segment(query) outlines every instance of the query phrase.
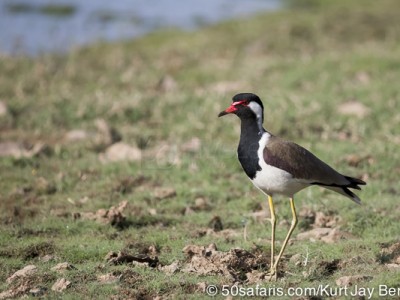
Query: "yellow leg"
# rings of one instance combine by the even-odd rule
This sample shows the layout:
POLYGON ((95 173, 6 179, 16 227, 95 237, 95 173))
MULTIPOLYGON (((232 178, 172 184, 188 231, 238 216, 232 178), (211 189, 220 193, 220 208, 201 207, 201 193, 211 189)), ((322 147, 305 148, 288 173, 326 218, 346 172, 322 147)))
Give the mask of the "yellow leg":
POLYGON ((275 241, 275 227, 276 223, 275 210, 273 200, 271 196, 268 196, 268 200, 270 211, 270 221, 272 226, 271 237, 271 251, 270 272, 270 277, 275 276, 276 272, 276 271, 274 268, 274 261, 275 241))
POLYGON ((290 198, 290 203, 292 214, 292 219, 291 226, 287 235, 284 241, 281 249, 276 260, 275 259, 274 268, 276 272, 277 268, 280 259, 283 254, 291 235, 295 228, 297 224, 297 218, 296 211, 293 198, 290 198))

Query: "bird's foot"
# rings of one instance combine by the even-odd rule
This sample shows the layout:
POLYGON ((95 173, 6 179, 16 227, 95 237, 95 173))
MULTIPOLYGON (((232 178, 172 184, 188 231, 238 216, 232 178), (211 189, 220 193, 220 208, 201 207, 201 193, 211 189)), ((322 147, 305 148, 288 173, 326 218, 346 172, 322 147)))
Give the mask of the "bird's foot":
POLYGON ((277 281, 277 274, 276 270, 272 269, 266 274, 265 279, 270 282, 274 282, 277 281))

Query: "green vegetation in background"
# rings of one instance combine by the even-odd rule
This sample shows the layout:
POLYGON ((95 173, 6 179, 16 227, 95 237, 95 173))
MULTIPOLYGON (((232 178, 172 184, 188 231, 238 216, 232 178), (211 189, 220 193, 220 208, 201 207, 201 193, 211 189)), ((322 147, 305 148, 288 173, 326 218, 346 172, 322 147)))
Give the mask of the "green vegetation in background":
MULTIPOLYGON (((185 259, 181 249, 188 244, 206 245, 214 241, 220 249, 226 251, 234 247, 250 250, 256 245, 268 252, 269 222, 255 222, 250 214, 266 202, 246 178, 237 162, 235 152, 240 122, 234 118, 218 119, 217 115, 237 92, 250 91, 259 94, 265 105, 265 127, 274 133, 303 145, 345 174, 365 178, 369 185, 359 194, 363 201, 361 208, 339 195, 312 188, 297 195, 297 207, 341 215, 340 228, 352 234, 355 238, 332 244, 297 241, 288 248, 288 254, 310 255, 308 267, 300 268, 288 263, 285 278, 275 286, 313 286, 320 282, 335 286, 335 280, 344 275, 372 274, 373 280, 363 284, 373 288, 383 283, 398 288, 399 272, 387 270, 380 253, 383 244, 399 240, 398 207, 400 162, 400 105, 398 81, 400 77, 400 1, 292 1, 286 10, 223 23, 190 33, 175 31, 158 32, 134 41, 98 44, 63 55, 45 55, 36 59, 1 56, 0 63, 0 99, 7 104, 8 114, 0 118, 1 141, 21 141, 34 144, 39 141, 49 146, 49 154, 24 159, 0 158, 1 178, 0 279, 2 291, 9 288, 5 281, 12 273, 28 264, 34 264, 39 268, 38 284, 47 287, 49 297, 56 296, 50 289, 58 275, 49 269, 56 263, 39 260, 44 253, 54 255, 58 262, 68 261, 78 269, 64 274, 73 284, 62 295, 67 299, 85 295, 89 298, 106 298, 115 294, 134 297, 149 294, 154 296, 208 298, 195 288, 198 282, 229 284, 223 277, 178 273, 168 276, 157 270, 126 265, 114 266, 105 264, 104 258, 109 251, 127 250, 133 253, 145 245, 154 245, 160 250, 159 259, 164 264, 185 259), (72 129, 96 130, 95 121, 100 118, 118 131, 124 143, 137 146, 150 153, 166 146, 178 148, 179 165, 148 158, 136 163, 100 164, 98 154, 105 149, 95 147, 88 141, 66 143, 64 137, 72 129), (127 227, 121 229, 87 220, 73 219, 74 214, 114 206, 126 199, 130 206, 127 227), (241 233, 233 238, 198 236, 194 233, 207 227, 211 219, 218 214, 225 227, 241 233), (368 111, 361 117, 339 113, 339 108, 350 100, 362 104, 368 111), (327 275, 320 272, 320 262, 334 260, 348 261, 347 266, 327 275), (145 177, 145 188, 126 192, 120 184, 130 176, 134 178, 145 177), (176 189, 177 197, 161 200, 155 199, 152 192, 155 185, 176 189), (111 272, 126 275, 121 282, 107 285, 99 284, 95 276, 111 272), (211 209, 188 214, 182 213, 200 197, 206 198, 211 209), (180 146, 193 137, 201 139, 201 148, 195 153, 179 151, 180 146), (244 241, 242 235, 243 219, 248 221, 249 239, 244 241), (367 158, 354 165, 347 160, 350 154, 367 158), (44 178, 53 188, 40 187, 40 177, 44 178), (148 208, 156 208, 157 215, 149 215, 148 208), (164 78, 172 78, 173 84, 166 84, 164 78), (87 202, 78 202, 86 196, 87 202)), ((290 218, 289 204, 284 199, 276 204, 279 220, 290 218)), ((277 233, 280 240, 286 235, 287 227, 280 226, 277 233)))

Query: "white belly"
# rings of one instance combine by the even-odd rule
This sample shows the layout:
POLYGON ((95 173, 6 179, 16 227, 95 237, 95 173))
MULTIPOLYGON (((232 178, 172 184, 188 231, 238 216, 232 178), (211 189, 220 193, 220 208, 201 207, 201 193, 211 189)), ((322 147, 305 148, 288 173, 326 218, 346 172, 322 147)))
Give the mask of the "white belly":
POLYGON ((269 132, 265 132, 259 142, 259 148, 258 150, 259 164, 262 170, 257 172, 255 177, 252 181, 254 185, 265 193, 272 196, 274 194, 281 194, 290 197, 302 189, 308 186, 308 184, 299 180, 294 178, 291 174, 285 171, 267 164, 264 160, 263 156, 263 152, 266 144, 270 136, 269 132))
POLYGON ((285 171, 265 164, 265 166, 262 166, 262 170, 257 172, 255 178, 251 181, 254 185, 268 195, 281 194, 286 196, 291 197, 296 193, 307 186, 305 183, 300 182, 292 177, 292 175, 285 171))

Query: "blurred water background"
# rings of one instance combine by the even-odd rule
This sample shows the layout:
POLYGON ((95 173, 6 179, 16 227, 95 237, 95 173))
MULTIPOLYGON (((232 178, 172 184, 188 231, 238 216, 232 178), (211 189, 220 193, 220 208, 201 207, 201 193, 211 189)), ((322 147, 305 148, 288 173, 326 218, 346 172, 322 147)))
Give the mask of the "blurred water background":
POLYGON ((255 13, 270 10, 280 9, 280 0, 209 0, 193 1, 187 0, 119 0, 115 1, 101 0, 30 0, 23 1, 11 0, 0 0, 0 53, 12 55, 25 55, 34 56, 42 53, 57 52, 66 52, 74 47, 85 45, 98 41, 113 41, 134 38, 156 30, 168 28, 177 28, 185 30, 191 30, 231 18, 243 18, 248 17, 255 13))

